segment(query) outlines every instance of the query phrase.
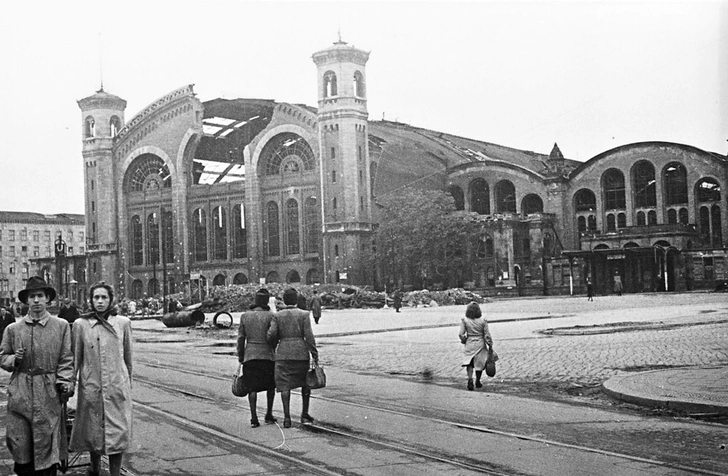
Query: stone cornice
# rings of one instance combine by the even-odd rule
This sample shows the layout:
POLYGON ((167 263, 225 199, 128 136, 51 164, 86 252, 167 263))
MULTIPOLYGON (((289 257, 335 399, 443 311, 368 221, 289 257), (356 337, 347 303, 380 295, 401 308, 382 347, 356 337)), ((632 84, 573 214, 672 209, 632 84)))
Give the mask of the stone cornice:
POLYGON ((116 137, 118 139, 122 139, 131 130, 151 115, 162 108, 178 100, 196 96, 193 90, 194 84, 190 84, 180 88, 156 100, 135 116, 120 130, 116 137))

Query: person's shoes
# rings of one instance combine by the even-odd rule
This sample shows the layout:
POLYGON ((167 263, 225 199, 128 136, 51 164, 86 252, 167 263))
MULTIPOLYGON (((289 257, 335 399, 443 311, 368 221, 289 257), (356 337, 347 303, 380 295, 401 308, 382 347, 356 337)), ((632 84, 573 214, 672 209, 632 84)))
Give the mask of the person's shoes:
POLYGON ((483 386, 480 380, 476 380, 475 385, 476 388, 482 388, 483 386))
POLYGON ((472 391, 473 390, 474 390, 473 380, 471 379, 469 379, 467 383, 467 389, 472 391))
POLYGON ((269 413, 270 414, 266 414, 264 420, 266 424, 273 424, 277 422, 278 421, 273 415, 269 413))
POLYGON ((252 418, 251 421, 251 428, 256 428, 260 426, 259 420, 256 418, 252 418))
POLYGON ((300 420, 302 424, 309 424, 314 422, 314 418, 309 415, 308 413, 304 413, 303 415, 302 413, 300 420))
POLYGON ((287 417, 285 419, 284 417, 283 427, 286 428, 291 428, 291 419, 287 417))

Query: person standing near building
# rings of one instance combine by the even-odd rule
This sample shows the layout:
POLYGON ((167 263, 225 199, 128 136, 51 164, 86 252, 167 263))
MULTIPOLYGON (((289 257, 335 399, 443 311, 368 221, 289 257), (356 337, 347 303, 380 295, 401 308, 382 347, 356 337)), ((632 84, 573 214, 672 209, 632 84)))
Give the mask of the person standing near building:
POLYGON ((266 391, 267 403, 267 409, 264 419, 265 423, 274 423, 278 421, 273 417, 272 410, 275 396, 274 359, 274 352, 267 340, 267 332, 270 326, 273 316, 268 305, 270 295, 268 289, 262 288, 257 291, 249 311, 245 312, 241 315, 238 331, 237 348, 238 360, 243 366, 243 378, 246 385, 249 390, 248 397, 251 415, 251 427, 255 428, 260 426, 257 414, 257 392, 266 391))
POLYGON ((614 279, 614 292, 619 296, 623 295, 622 294, 623 286, 622 282, 621 277, 619 274, 619 272, 615 272, 614 279))
POLYGON ((0 307, 0 342, 5 330, 9 325, 15 322, 15 319, 10 312, 9 313, 5 307, 0 307))
POLYGON ((311 391, 306 384, 306 375, 310 367, 309 354, 318 364, 318 353, 308 313, 296 308, 297 302, 297 291, 291 288, 285 291, 283 295, 284 308, 273 316, 270 328, 267 333, 267 340, 272 345, 277 343, 275 354, 275 379, 277 391, 281 393, 281 397, 284 413, 284 428, 291 428, 290 405, 291 389, 301 388, 302 403, 301 423, 311 423, 315 420, 309 415, 309 407, 311 391))
POLYGON ((400 310, 402 302, 402 294, 399 288, 397 289, 396 289, 393 295, 393 307, 395 308, 396 312, 400 312, 400 310))
POLYGON ((593 284, 590 277, 587 277, 586 288, 587 286, 587 293, 588 301, 593 301, 593 295, 594 293, 593 284))
POLYGON ((73 356, 71 350, 71 331, 68 323, 50 314, 46 307, 56 296, 56 291, 40 277, 32 277, 27 280, 26 288, 18 293, 19 301, 28 304, 28 315, 6 327, 0 346, 0 367, 13 373, 8 387, 6 443, 14 461, 14 472, 20 476, 55 476, 60 461, 67 459, 67 442, 65 434, 65 423, 62 419, 62 402, 73 396, 73 356))
POLYGON ((318 294, 318 290, 314 288, 313 292, 313 296, 310 302, 309 307, 312 313, 315 323, 318 324, 322 314, 322 304, 321 299, 318 294))
POLYGON ((78 376, 78 400, 75 419, 70 444, 71 450, 79 452, 87 450, 90 454, 90 468, 87 474, 91 476, 99 476, 101 454, 109 455, 110 476, 119 476, 123 455, 130 447, 132 416, 132 335, 131 322, 127 317, 115 315, 113 287, 101 282, 90 287, 90 295, 94 310, 78 319, 74 325, 73 342, 75 372, 78 376))

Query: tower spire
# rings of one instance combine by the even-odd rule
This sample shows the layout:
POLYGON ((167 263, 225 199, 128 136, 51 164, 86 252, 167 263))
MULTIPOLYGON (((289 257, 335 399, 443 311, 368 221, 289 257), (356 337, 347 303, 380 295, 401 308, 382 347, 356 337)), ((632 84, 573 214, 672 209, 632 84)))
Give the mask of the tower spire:
POLYGON ((102 36, 100 31, 99 33, 99 63, 100 85, 100 90, 97 92, 102 92, 104 91, 103 82, 103 72, 102 51, 102 36))

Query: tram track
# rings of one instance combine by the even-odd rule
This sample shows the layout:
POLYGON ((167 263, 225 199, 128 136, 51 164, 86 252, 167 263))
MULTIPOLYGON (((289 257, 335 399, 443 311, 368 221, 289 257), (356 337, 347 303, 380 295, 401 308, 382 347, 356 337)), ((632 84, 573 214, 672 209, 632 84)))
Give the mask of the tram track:
MULTIPOLYGON (((648 458, 581 445, 568 443, 530 435, 504 431, 486 426, 465 424, 460 421, 420 415, 395 408, 390 408, 336 398, 317 395, 311 398, 332 403, 354 407, 367 411, 385 412, 393 415, 432 422, 475 433, 487 433, 509 439, 559 447, 580 452, 601 455, 673 470, 683 471, 699 474, 715 476, 725 474, 706 469, 648 458)), ((421 447, 384 439, 381 435, 367 434, 355 429, 339 427, 318 422, 303 427, 308 431, 330 435, 340 438, 358 441, 371 446, 376 446, 479 473, 498 475, 513 475, 522 473, 494 466, 490 467, 479 460, 470 461, 461 455, 440 454, 429 447, 421 447)), ((195 370, 157 362, 137 360, 138 363, 152 368, 229 382, 230 376, 219 373, 195 370)), ((177 392, 187 396, 212 401, 228 402, 231 400, 190 391, 180 386, 164 384, 160 382, 136 378, 140 382, 171 392, 177 392)), ((195 423, 197 431, 207 431, 204 424, 195 423)), ((225 437, 240 442, 239 437, 227 435, 225 437)), ((164 410, 154 409, 148 411, 158 412, 161 417, 164 410)), ((246 444, 258 447, 256 443, 247 441, 246 444)), ((220 431, 210 428, 210 434, 220 431)), ((271 456, 280 454, 275 450, 271 456)), ((340 473, 316 473, 320 474, 342 474, 340 473)), ((170 414, 170 418, 180 418, 170 414)), ((320 468, 320 463, 313 467, 320 468)))

